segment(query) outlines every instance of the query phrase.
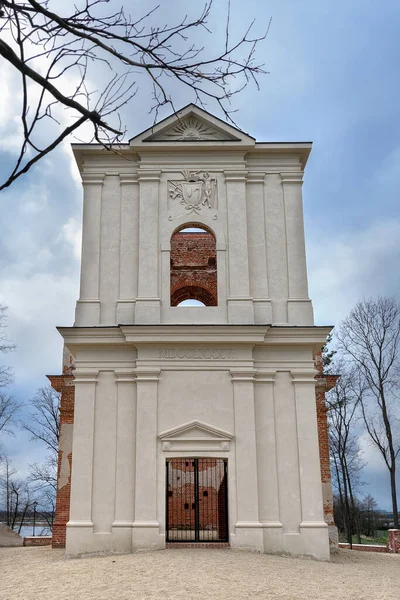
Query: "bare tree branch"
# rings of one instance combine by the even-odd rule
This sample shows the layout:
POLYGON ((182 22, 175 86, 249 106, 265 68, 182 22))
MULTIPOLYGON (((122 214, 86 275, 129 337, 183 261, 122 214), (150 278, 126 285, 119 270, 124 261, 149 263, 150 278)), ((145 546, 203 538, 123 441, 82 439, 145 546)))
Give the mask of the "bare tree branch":
POLYGON ((63 15, 51 9, 52 0, 2 0, 0 19, 0 54, 21 76, 22 107, 21 114, 22 144, 15 165, 0 190, 10 185, 85 122, 92 125, 92 138, 108 148, 120 142, 124 133, 120 111, 137 93, 140 79, 148 79, 153 85, 153 103, 149 106, 156 119, 161 106, 168 104, 173 108, 173 97, 186 88, 195 102, 203 106, 207 100, 215 102, 221 109, 226 119, 232 121, 231 98, 250 83, 258 85, 258 76, 266 72, 263 65, 255 60, 256 48, 267 35, 270 25, 262 35, 253 35, 254 21, 236 39, 230 30, 231 9, 229 0, 224 39, 210 44, 196 45, 196 31, 212 34, 208 24, 213 7, 213 0, 206 2, 196 17, 190 19, 185 15, 173 25, 157 23, 157 6, 132 19, 117 0, 82 0, 71 10, 69 5, 65 5, 63 15), (54 134, 56 120, 68 123, 58 127, 63 130, 54 134), (97 91, 92 83, 100 80, 98 68, 101 64, 101 84, 97 91))
POLYGON ((48 386, 39 389, 31 401, 31 405, 33 409, 29 416, 29 419, 22 424, 23 429, 31 433, 32 439, 41 441, 57 456, 58 449, 59 429, 59 414, 60 394, 48 386))

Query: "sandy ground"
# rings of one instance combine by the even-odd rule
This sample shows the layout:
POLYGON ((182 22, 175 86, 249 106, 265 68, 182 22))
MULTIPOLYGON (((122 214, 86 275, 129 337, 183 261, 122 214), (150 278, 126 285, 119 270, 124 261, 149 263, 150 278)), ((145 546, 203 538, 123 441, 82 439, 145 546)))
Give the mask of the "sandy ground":
POLYGON ((342 550, 329 564, 310 560, 226 550, 184 549, 109 556, 100 556, 70 560, 65 560, 63 550, 54 550, 49 547, 35 548, 0 548, 0 600, 65 600, 92 600, 115 599, 120 600, 165 599, 213 600, 255 598, 284 600, 293 599, 350 599, 400 600, 400 555, 389 555, 342 550))
POLYGON ((23 542, 23 538, 19 536, 16 532, 12 531, 9 527, 4 524, 0 523, 0 547, 5 547, 22 546, 23 542))

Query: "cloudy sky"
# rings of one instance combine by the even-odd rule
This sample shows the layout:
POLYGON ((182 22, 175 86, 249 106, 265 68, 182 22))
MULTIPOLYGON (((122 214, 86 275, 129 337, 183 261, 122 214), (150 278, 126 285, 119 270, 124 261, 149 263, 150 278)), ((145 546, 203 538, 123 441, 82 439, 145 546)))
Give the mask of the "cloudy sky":
MULTIPOLYGON (((254 17, 258 34, 263 32, 272 16, 272 25, 267 40, 259 49, 258 57, 270 73, 260 79, 261 91, 249 88, 234 99, 235 119, 238 126, 261 141, 314 141, 313 151, 307 167, 303 191, 310 288, 317 325, 337 324, 359 299, 379 294, 400 296, 400 219, 398 206, 400 170, 400 128, 399 109, 400 3, 395 0, 232 0, 232 26, 234 34, 254 17)), ((12 392, 18 400, 25 402, 46 382, 45 374, 58 374, 61 368, 62 343, 55 326, 72 324, 79 280, 81 197, 79 177, 67 142, 1 195, 0 276, 0 302, 9 306, 9 336, 17 345, 17 350, 7 358, 16 372, 12 392)), ((0 63, 2 90, 0 97, 0 175, 3 180, 15 158, 19 140, 18 125, 19 78, 5 65, 0 63)), ((364 459, 368 461, 363 477, 367 483, 362 491, 372 494, 382 508, 389 509, 389 481, 380 459, 365 438, 361 437, 364 459)), ((43 449, 31 442, 26 434, 16 431, 16 437, 3 440, 3 446, 23 474, 28 464, 43 457, 43 449)), ((123 113, 130 138, 153 123, 149 112, 148 86, 143 82, 141 91, 123 113)), ((214 34, 205 41, 209 47, 219 44, 218 35, 224 31, 225 0, 216 0, 209 24, 214 34)), ((182 16, 186 1, 165 0, 158 17, 172 22, 182 16)), ((178 90, 175 99, 178 108, 193 100, 188 90, 178 90)), ((221 117, 216 107, 210 104, 207 109, 221 117)), ((193 2, 192 8, 202 7, 203 2, 193 2)), ((150 6, 143 0, 135 5, 150 6)))

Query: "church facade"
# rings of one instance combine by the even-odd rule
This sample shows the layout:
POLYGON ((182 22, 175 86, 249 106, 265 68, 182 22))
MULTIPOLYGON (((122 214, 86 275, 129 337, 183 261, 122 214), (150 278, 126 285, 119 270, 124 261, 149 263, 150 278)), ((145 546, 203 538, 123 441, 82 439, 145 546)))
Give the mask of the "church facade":
POLYGON ((68 421, 68 408, 64 408, 65 435, 58 472, 65 475, 58 497, 68 488, 67 556, 96 552, 129 552, 141 549, 162 549, 171 544, 208 544, 329 559, 329 535, 324 509, 315 389, 315 360, 331 328, 314 326, 312 305, 308 293, 302 201, 303 172, 312 146, 308 143, 262 143, 191 104, 110 153, 98 145, 73 145, 84 189, 81 283, 74 327, 58 328, 77 367, 64 378, 62 386, 74 385, 73 417, 68 421))

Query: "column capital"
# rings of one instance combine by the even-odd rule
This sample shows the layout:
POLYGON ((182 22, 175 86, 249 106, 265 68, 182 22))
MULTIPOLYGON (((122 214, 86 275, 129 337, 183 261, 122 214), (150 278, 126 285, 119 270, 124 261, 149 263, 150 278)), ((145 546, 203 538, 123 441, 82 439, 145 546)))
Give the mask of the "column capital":
POLYGON ((276 370, 269 370, 257 369, 256 373, 255 374, 255 380, 254 378, 255 383, 271 383, 271 384, 275 383, 276 370))
POLYGON ((82 369, 78 367, 75 371, 75 384, 80 383, 92 383, 96 384, 99 372, 99 370, 97 369, 82 369))
POLYGON ((153 170, 148 169, 144 170, 139 169, 137 173, 138 174, 139 182, 154 181, 159 181, 160 179, 161 172, 162 171, 153 169, 153 170))
POLYGON ((81 178, 84 185, 92 184, 97 185, 103 185, 104 181, 105 174, 103 173, 87 173, 83 172, 85 173, 81 173, 81 178))
POLYGON ((161 369, 151 369, 139 368, 134 370, 134 372, 136 376, 136 381, 139 382, 156 382, 159 380, 159 376, 161 371, 161 369))
POLYGON ((248 171, 245 169, 233 169, 231 170, 224 170, 225 181, 229 182, 240 181, 245 182, 247 177, 248 171))
POLYGON ((291 370, 291 374, 294 384, 303 383, 312 384, 316 385, 317 381, 315 378, 318 372, 314 369, 309 369, 305 370, 291 370))
POLYGON ((303 183, 303 173, 301 172, 289 173, 284 172, 280 174, 281 178, 281 181, 282 185, 293 184, 302 185, 303 183))
POLYGON ((264 184, 265 178, 265 172, 255 171, 249 171, 247 175, 247 183, 253 183, 264 184))
POLYGON ((116 381, 117 384, 126 383, 131 383, 136 381, 136 374, 134 370, 132 369, 118 369, 114 370, 114 372, 115 377, 116 381))
POLYGON ((253 368, 231 368, 230 370, 232 381, 233 383, 240 382, 253 382, 255 376, 256 370, 253 368))
POLYGON ((129 184, 139 184, 138 171, 131 173, 119 173, 120 183, 120 185, 129 184))

